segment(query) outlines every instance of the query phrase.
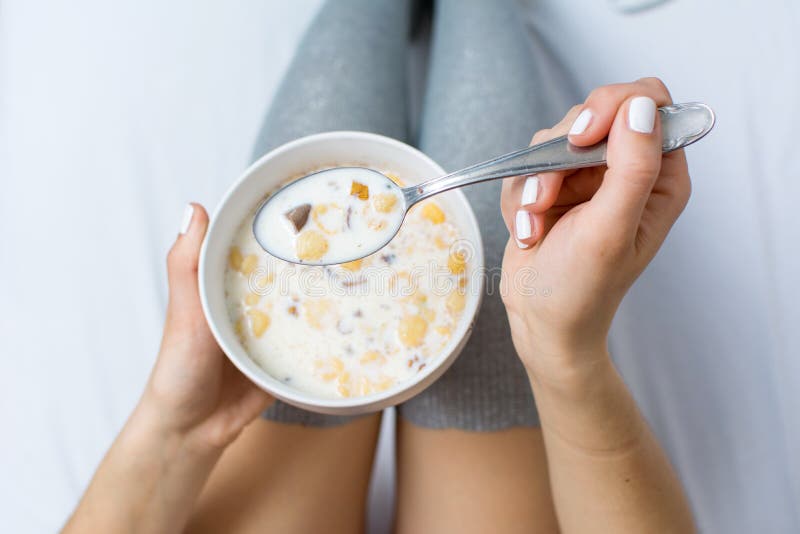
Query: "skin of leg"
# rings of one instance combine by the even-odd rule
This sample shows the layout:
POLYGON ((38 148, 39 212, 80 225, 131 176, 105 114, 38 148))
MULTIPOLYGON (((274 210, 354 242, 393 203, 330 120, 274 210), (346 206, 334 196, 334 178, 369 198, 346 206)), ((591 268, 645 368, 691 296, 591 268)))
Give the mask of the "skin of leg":
POLYGON ((456 429, 438 430, 420 427, 400 418, 398 425, 398 504, 396 534, 427 532, 447 533, 456 532, 463 534, 492 532, 515 533, 547 533, 558 532, 547 473, 547 465, 541 429, 519 427, 493 432, 470 432, 456 429))
POLYGON ((186 532, 191 533, 229 533, 233 534, 273 532, 290 533, 324 532, 329 533, 348 533, 363 532, 366 497, 380 421, 380 414, 355 419, 347 424, 322 428, 281 423, 259 419, 250 424, 223 455, 202 492, 186 532))

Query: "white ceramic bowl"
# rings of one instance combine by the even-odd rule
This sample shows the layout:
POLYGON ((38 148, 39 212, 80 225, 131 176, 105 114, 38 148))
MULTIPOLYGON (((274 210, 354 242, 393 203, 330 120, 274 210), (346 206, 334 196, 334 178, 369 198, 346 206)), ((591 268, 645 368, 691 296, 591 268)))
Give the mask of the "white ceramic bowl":
POLYGON ((467 199, 459 190, 437 195, 437 201, 444 205, 474 252, 468 263, 467 276, 471 277, 464 312, 452 337, 441 353, 413 378, 400 382, 386 391, 361 397, 336 399, 320 398, 294 388, 271 376, 251 359, 237 338, 227 311, 224 279, 229 247, 241 222, 255 210, 267 193, 273 190, 290 177, 303 175, 323 167, 349 165, 366 166, 396 172, 407 183, 414 183, 444 174, 442 168, 421 152, 401 142, 383 136, 362 132, 340 131, 309 136, 288 143, 265 155, 246 170, 227 192, 212 218, 201 253, 199 271, 199 285, 204 313, 217 342, 236 367, 256 384, 277 398, 304 409, 323 413, 345 415, 373 412, 405 401, 429 386, 453 363, 469 337, 483 295, 483 249, 478 225, 467 199))

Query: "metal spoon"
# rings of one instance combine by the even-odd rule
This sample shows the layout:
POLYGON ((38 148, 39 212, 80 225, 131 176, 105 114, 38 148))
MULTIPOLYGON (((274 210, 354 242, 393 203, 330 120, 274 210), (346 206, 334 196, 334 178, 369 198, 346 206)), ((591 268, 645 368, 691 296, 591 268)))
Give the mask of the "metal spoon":
MULTIPOLYGON (((455 188, 495 179, 553 171, 590 167, 605 164, 607 144, 605 140, 589 147, 578 147, 570 143, 565 135, 552 140, 510 153, 416 185, 402 188, 380 172, 372 169, 366 169, 385 180, 387 189, 396 192, 403 201, 401 208, 404 214, 415 204, 429 197, 455 188)), ((682 103, 659 108, 663 138, 662 149, 666 153, 688 146, 705 136, 714 126, 715 116, 710 107, 701 103, 682 103)), ((326 182, 326 171, 319 171, 294 181, 275 192, 258 209, 253 223, 254 236, 264 250, 272 255, 289 262, 316 265, 324 265, 354 260, 370 255, 384 247, 394 236, 400 228, 403 218, 399 218, 394 228, 385 229, 387 240, 369 250, 360 249, 347 259, 337 258, 336 262, 326 260, 301 262, 295 258, 287 258, 268 248, 257 230, 259 221, 265 207, 302 181, 319 180, 321 185, 326 182)), ((270 231, 278 231, 273 226, 270 231)))

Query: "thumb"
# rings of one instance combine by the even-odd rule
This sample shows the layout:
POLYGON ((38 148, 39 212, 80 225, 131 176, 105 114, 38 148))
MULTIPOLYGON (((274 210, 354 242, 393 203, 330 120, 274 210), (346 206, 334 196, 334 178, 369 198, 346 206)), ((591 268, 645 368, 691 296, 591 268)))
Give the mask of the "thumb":
POLYGON ((660 171, 662 154, 662 141, 661 128, 655 101, 649 97, 639 96, 628 99, 619 109, 608 138, 607 167, 601 186, 591 200, 589 209, 593 211, 606 236, 623 234, 629 237, 635 236, 644 209, 660 171))
POLYGON ((200 250, 208 224, 208 215, 201 205, 194 203, 190 203, 186 207, 178 236, 167 257, 169 291, 168 322, 183 319, 193 322, 198 318, 203 321, 200 302, 197 276, 200 250))

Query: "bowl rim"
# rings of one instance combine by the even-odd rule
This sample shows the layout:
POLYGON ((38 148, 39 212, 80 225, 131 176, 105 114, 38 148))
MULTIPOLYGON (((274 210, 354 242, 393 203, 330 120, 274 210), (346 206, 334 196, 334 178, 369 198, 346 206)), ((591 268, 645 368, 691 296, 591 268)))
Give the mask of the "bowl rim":
MULTIPOLYGON (((442 175, 446 172, 431 158, 416 148, 398 140, 378 134, 349 130, 323 132, 301 137, 279 146, 263 155, 245 169, 229 187, 213 211, 200 252, 198 272, 198 284, 202 308, 210 330, 223 352, 236 368, 262 389, 275 397, 295 406, 322 413, 337 414, 367 413, 403 402, 429 386, 450 367, 468 341, 482 304, 485 287, 485 277, 481 275, 473 305, 474 309, 462 316, 453 336, 437 355, 436 365, 427 366, 423 371, 381 392, 341 399, 318 397, 288 385, 272 376, 265 370, 242 348, 230 347, 225 337, 217 326, 209 301, 207 285, 207 266, 210 261, 208 249, 209 238, 215 231, 223 212, 227 210, 231 198, 244 182, 271 160, 305 145, 334 140, 363 140, 381 143, 409 153, 442 175), (246 358, 253 364, 253 368, 247 366, 240 358, 246 358)), ((468 234, 475 248, 473 270, 485 271, 482 237, 477 219, 468 200, 461 190, 450 190, 449 194, 458 197, 464 209, 469 228, 461 229, 468 234)), ((230 321, 226 313, 225 320, 230 321)))

